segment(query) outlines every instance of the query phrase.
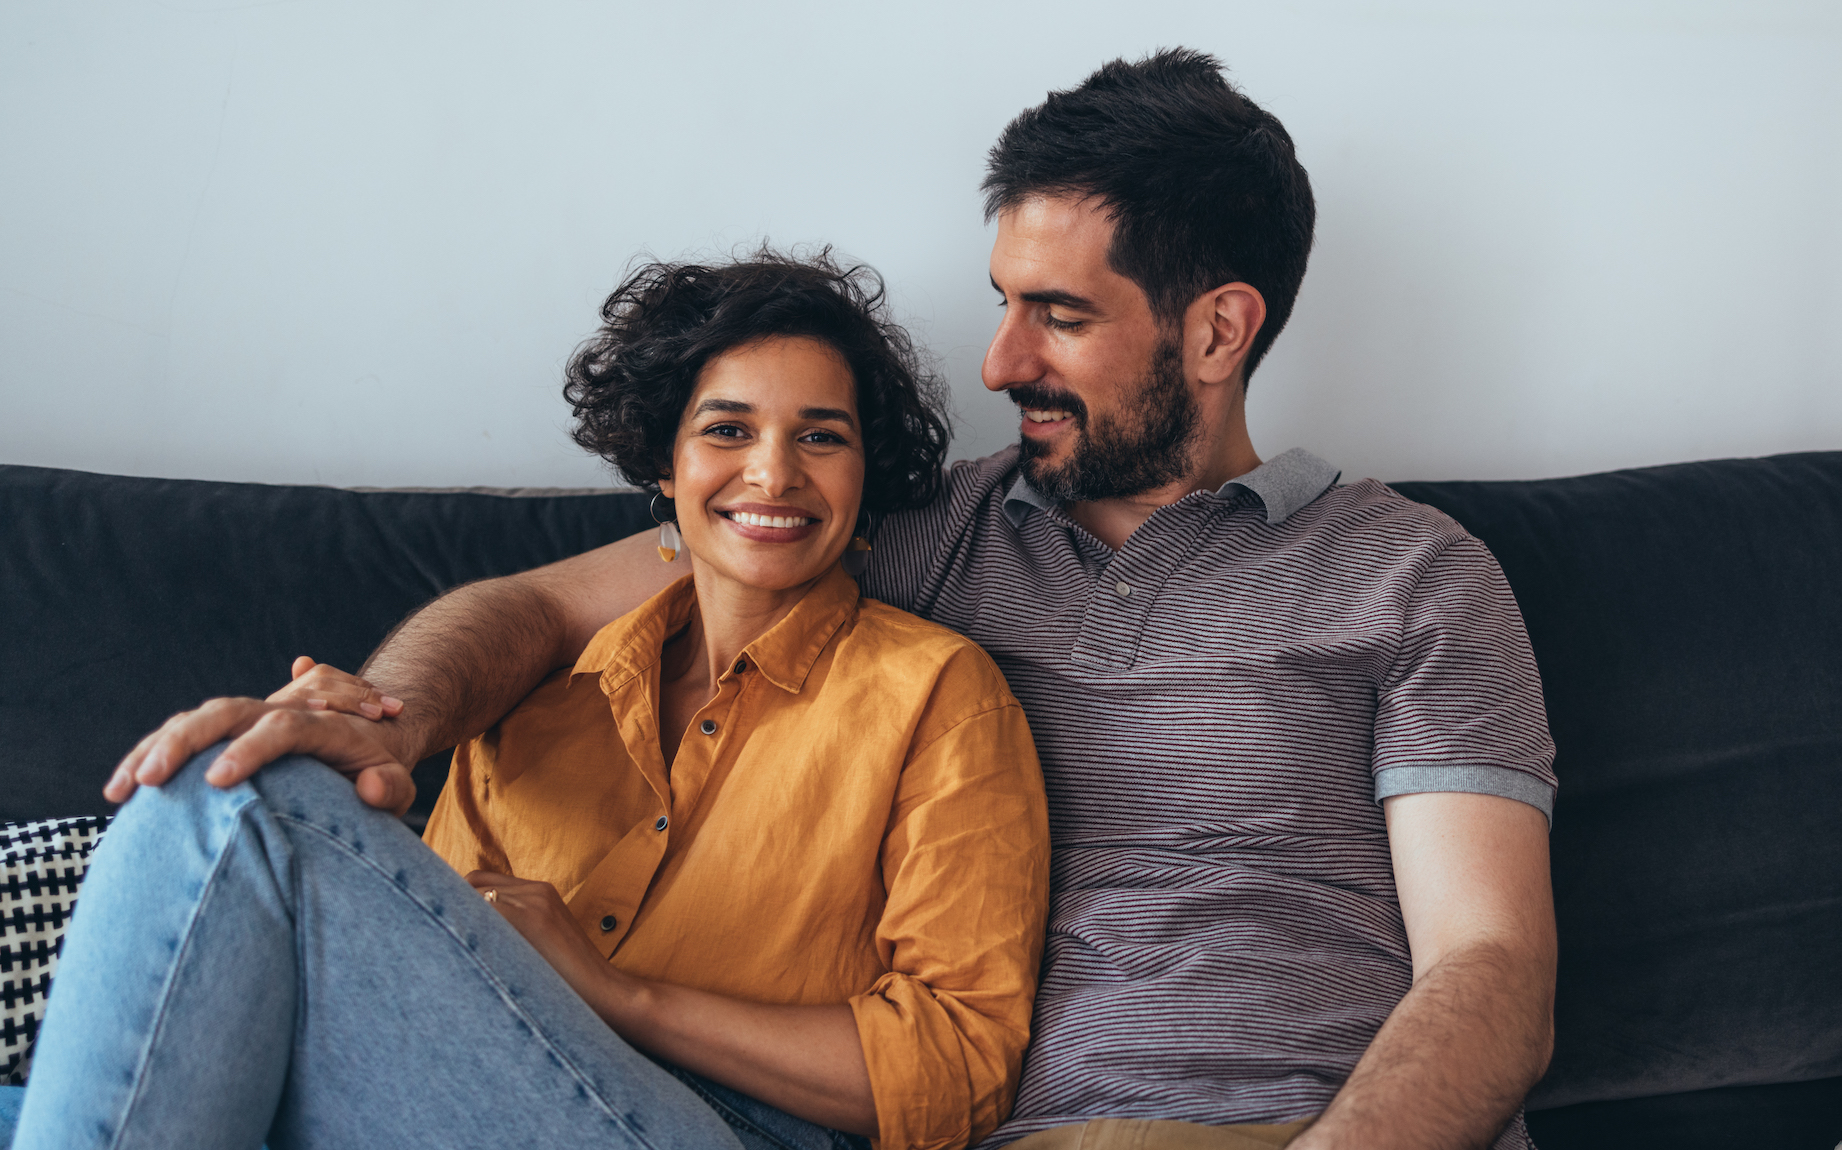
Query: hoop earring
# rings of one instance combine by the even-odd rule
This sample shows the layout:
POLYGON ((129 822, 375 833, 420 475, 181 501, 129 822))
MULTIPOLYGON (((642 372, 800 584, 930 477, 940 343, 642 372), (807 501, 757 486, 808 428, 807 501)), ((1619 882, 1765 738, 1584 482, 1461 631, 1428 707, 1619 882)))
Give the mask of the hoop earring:
POLYGON ((675 508, 668 499, 667 505, 672 514, 666 518, 661 517, 659 509, 659 500, 663 497, 661 492, 657 492, 649 503, 649 513, 656 523, 660 524, 660 534, 657 550, 661 560, 667 563, 674 562, 682 545, 675 519, 675 508))

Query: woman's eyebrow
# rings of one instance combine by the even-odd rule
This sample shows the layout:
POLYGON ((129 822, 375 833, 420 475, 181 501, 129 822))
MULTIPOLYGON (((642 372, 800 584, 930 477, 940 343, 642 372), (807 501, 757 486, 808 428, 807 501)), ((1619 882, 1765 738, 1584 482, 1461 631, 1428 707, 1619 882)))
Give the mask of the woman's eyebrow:
POLYGON ((803 420, 824 420, 840 422, 854 429, 856 425, 855 420, 850 412, 842 409, 819 407, 808 407, 801 410, 800 415, 803 420))
POLYGON ((701 402, 693 412, 693 417, 708 412, 716 412, 734 414, 745 414, 752 413, 755 409, 753 405, 742 401, 714 398, 707 398, 701 402))

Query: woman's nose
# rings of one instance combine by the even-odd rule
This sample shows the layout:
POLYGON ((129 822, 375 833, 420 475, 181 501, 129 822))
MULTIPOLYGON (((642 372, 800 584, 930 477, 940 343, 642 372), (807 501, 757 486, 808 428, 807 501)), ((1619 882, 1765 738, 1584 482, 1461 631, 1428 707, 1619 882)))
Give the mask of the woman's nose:
POLYGON ((772 497, 799 486, 803 474, 794 445, 769 438, 762 441, 751 451, 743 475, 744 481, 772 497))

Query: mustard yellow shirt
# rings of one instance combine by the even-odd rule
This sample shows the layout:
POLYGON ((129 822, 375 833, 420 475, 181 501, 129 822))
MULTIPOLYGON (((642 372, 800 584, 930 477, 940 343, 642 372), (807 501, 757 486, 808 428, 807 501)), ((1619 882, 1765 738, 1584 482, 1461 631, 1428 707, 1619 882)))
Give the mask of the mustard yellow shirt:
POLYGON ((880 1147, 961 1147, 986 1135, 1009 1113, 1018 1080, 1043 942, 1048 893, 1048 829, 1041 771, 1022 710, 989 656, 963 636, 858 594, 856 583, 836 568, 720 677, 715 697, 695 715, 668 773, 659 740, 661 647, 691 619, 697 596, 688 577, 598 633, 573 669, 556 671, 495 728, 459 748, 424 838, 458 872, 485 869, 554 883, 588 936, 617 967, 632 974, 770 1004, 850 1003, 864 1049, 878 1114, 880 1147))

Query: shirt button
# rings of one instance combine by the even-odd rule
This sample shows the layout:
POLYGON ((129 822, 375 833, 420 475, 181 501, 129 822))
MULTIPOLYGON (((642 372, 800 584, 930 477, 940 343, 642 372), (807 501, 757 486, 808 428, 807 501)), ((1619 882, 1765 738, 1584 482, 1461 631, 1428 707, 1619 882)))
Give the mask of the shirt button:
POLYGON ((656 821, 654 825, 655 831, 663 832, 667 828, 669 821, 666 816, 660 816, 656 821))
POLYGON ((612 915, 608 915, 601 918, 599 925, 602 932, 612 932, 618 925, 616 917, 612 915))
POLYGON ((746 660, 738 660, 734 669, 736 674, 742 674, 746 672, 748 667, 746 660))
POLYGON ((1124 580, 1116 582, 1114 586, 1117 595, 1123 598, 1129 597, 1131 590, 1131 586, 1124 580))
POLYGON ((710 735, 715 733, 717 729, 717 723, 711 719, 702 720, 699 730, 706 735, 710 735))

